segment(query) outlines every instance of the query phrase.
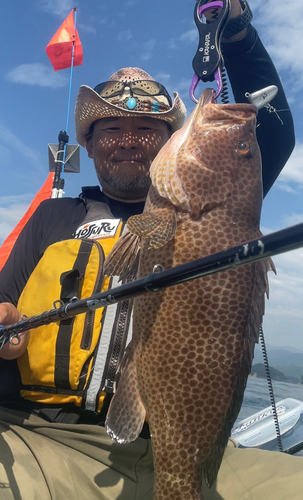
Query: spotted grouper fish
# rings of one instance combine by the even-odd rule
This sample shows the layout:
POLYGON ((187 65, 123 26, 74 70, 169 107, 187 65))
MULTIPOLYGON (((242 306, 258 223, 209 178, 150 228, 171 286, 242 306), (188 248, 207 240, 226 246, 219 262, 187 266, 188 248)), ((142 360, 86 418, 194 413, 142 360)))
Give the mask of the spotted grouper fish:
MULTIPOLYGON (((212 485, 216 478, 232 427, 240 409, 264 310, 264 297, 268 290, 267 271, 274 266, 268 259, 240 266, 136 298, 134 304, 132 340, 126 351, 117 390, 111 403, 106 423, 107 432, 120 443, 130 442, 138 436, 146 417, 151 430, 155 474, 154 500, 203 500, 202 483, 203 474, 208 486, 212 485)), ((107 274, 115 274, 129 270, 135 256, 140 252, 138 278, 150 274, 157 263, 167 269, 241 244, 260 236, 259 224, 262 200, 261 159, 255 133, 257 108, 249 104, 219 104, 211 102, 211 94, 208 89, 202 95, 192 114, 182 128, 174 134, 157 156, 151 166, 152 183, 143 214, 131 217, 128 221, 128 233, 118 242, 107 262, 107 274)))

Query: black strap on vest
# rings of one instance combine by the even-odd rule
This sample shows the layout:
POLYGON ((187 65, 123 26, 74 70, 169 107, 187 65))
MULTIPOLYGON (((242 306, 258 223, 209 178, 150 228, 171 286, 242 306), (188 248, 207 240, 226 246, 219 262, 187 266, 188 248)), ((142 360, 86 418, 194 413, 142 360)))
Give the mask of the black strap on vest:
MULTIPOLYGON (((73 324, 75 317, 61 321, 57 337, 56 345, 55 368, 54 380, 55 386, 59 389, 71 389, 70 385, 69 374, 70 348, 73 324)), ((69 281, 72 275, 75 278, 78 288, 77 292, 79 292, 79 286, 81 283, 81 279, 84 275, 85 271, 90 255, 92 249, 92 245, 90 241, 82 240, 80 246, 79 251, 72 270, 67 273, 63 273, 61 282, 64 286, 64 282, 69 285, 62 289, 62 300, 68 299, 71 291, 75 291, 73 284, 69 281)))

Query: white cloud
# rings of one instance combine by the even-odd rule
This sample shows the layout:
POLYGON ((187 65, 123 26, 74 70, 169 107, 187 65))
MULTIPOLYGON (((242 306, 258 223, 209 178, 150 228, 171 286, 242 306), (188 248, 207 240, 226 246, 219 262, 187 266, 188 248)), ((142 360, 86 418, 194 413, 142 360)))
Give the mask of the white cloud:
POLYGON ((0 246, 6 238, 11 232, 23 216, 29 207, 30 201, 27 203, 23 203, 19 202, 13 203, 5 207, 1 206, 0 207, 0 246))
MULTIPOLYGON (((177 90, 185 105, 187 110, 187 115, 188 117, 193 110, 195 106, 193 102, 190 98, 189 90, 192 82, 192 78, 182 78, 174 84, 174 86, 173 90, 177 90)), ((202 84, 200 84, 195 93, 196 96, 200 96, 199 91, 202 92, 202 84)))
MULTIPOLYGON (((97 33, 97 32, 96 28, 90 25, 86 25, 81 23, 77 23, 77 30, 82 32, 86 32, 87 33, 96 35, 97 33)), ((102 24, 106 23, 106 20, 104 20, 104 23, 99 22, 102 24)))
POLYGON ((155 80, 163 84, 163 85, 168 86, 170 83, 171 79, 171 75, 168 73, 158 72, 160 73, 155 74, 155 80))
POLYGON ((194 42, 197 42, 198 45, 198 33, 196 28, 194 29, 192 29, 188 30, 180 35, 179 40, 182 44, 186 43, 190 44, 194 42))
POLYGON ((67 16, 74 6, 74 4, 72 0, 38 0, 38 4, 43 11, 49 13, 61 16, 67 16))
POLYGON ((31 85, 34 86, 38 86, 56 88, 62 87, 68 84, 68 79, 66 76, 61 74, 54 71, 51 65, 48 67, 43 64, 39 63, 33 63, 29 64, 22 64, 14 68, 8 72, 5 77, 5 79, 14 83, 31 85))
POLYGON ((118 35, 118 37, 117 37, 120 42, 126 42, 130 40, 133 37, 132 32, 130 29, 129 30, 121 31, 118 35))
POLYGON ((292 188, 288 185, 281 182, 280 182, 276 184, 276 187, 281 190, 291 194, 299 194, 297 193, 299 192, 292 188))
POLYGON ((0 144, 0 160, 2 165, 5 165, 8 161, 10 157, 10 150, 6 145, 2 144, 0 144))
MULTIPOLYGON (((30 160, 31 164, 39 170, 44 170, 43 162, 41 161, 40 157, 36 152, 36 151, 30 148, 23 142, 4 124, 0 122, 0 141, 4 143, 6 150, 10 145, 11 150, 16 151, 24 157, 30 160)), ((1 154, 1 147, 0 152, 1 154)))
POLYGON ((266 235, 271 233, 277 230, 275 229, 273 229, 269 227, 263 226, 261 226, 260 229, 263 235, 266 235))
POLYGON ((268 51, 271 55, 278 69, 282 69, 287 71, 294 82, 293 91, 297 91, 303 87, 303 75, 301 70, 303 62, 303 51, 300 50, 302 38, 303 12, 301 0, 284 0, 283 4, 278 5, 276 0, 254 0, 252 7, 254 12, 254 23, 257 28, 268 51), (295 55, 295 65, 294 62, 294 53, 295 55))
MULTIPOLYGON (((287 344, 302 350, 303 346, 302 330, 303 318, 303 247, 296 250, 285 252, 272 258, 276 268, 277 274, 270 272, 268 273, 269 285, 269 300, 265 300, 264 333, 268 343, 274 345, 283 345, 287 344)), ((283 228, 303 222, 303 214, 294 214, 286 215, 279 222, 279 228, 283 228)), ((261 226, 261 230, 264 235, 276 232, 277 228, 261 226)))
POLYGON ((0 246, 2 243, 11 232, 17 224, 21 219, 27 210, 32 200, 34 195, 31 193, 25 193, 27 194, 18 195, 0 196, 0 246))
MULTIPOLYGON (((286 272, 289 276, 294 278, 303 279, 299 275, 301 272, 303 278, 303 247, 293 251, 287 252, 275 257, 275 260, 277 268, 282 270, 282 272, 286 272)), ((302 295, 303 293, 303 286, 302 288, 302 295)))
POLYGON ((182 33, 180 35, 177 39, 176 37, 170 39, 168 42, 167 48, 170 50, 179 50, 185 46, 188 45, 195 43, 198 44, 199 37, 198 32, 196 27, 192 27, 194 28, 189 29, 182 33))
POLYGON ((283 226, 287 227, 302 223, 303 221, 303 214, 291 213, 293 214, 286 215, 282 217, 282 220, 283 226))
POLYGON ((278 178, 277 187, 286 190, 285 186, 290 187, 288 188, 293 188, 293 186, 288 186, 289 181, 290 182, 299 184, 297 188, 301 185, 303 186, 303 143, 298 143, 295 148, 290 158, 283 169, 278 178))
POLYGON ((173 50, 178 49, 178 45, 176 39, 172 38, 174 39, 170 39, 170 42, 169 40, 167 48, 171 50, 173 50))
POLYGON ((97 16, 99 17, 95 18, 98 24, 105 25, 103 24, 109 25, 109 19, 107 17, 101 16, 103 17, 97 16))
POLYGON ((302 306, 303 300, 303 248, 282 254, 273 258, 277 269, 277 276, 270 272, 268 275, 270 287, 269 301, 266 301, 266 311, 264 321, 264 331, 268 342, 277 345, 282 345, 286 343, 298 348, 302 348, 303 344, 302 332, 303 316, 303 310, 302 306))
POLYGON ((26 194, 16 195, 0 196, 0 210, 2 209, 1 208, 16 204, 29 204, 33 197, 33 195, 28 193, 26 194))
POLYGON ((154 39, 150 39, 145 42, 142 47, 142 52, 141 59, 145 61, 151 59, 153 50, 156 44, 156 40, 154 39))

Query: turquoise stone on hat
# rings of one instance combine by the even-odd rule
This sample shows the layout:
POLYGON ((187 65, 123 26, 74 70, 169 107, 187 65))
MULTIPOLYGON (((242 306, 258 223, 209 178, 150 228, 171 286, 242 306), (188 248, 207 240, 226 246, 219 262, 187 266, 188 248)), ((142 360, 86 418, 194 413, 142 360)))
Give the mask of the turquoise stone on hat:
POLYGON ((152 102, 152 111, 155 112, 159 112, 160 110, 160 103, 156 102, 152 102))
POLYGON ((134 98, 129 98, 127 102, 127 108, 131 110, 135 108, 137 103, 136 99, 134 98))

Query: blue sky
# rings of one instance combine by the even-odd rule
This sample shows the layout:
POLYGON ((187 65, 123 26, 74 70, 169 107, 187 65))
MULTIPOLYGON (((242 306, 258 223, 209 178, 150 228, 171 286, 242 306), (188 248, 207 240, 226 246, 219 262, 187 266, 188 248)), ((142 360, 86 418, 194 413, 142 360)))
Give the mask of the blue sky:
MULTIPOLYGON (((7 3, 0 19, 1 61, 0 149, 1 171, 0 210, 0 244, 23 215, 34 195, 44 182, 48 172, 48 143, 57 143, 59 131, 65 129, 69 80, 69 70, 54 72, 45 52, 45 47, 75 4, 69 0, 17 0, 7 3)), ((109 0, 78 0, 77 26, 84 53, 84 65, 74 68, 68 132, 71 144, 75 144, 73 109, 79 85, 84 84, 92 87, 105 80, 119 68, 127 66, 140 66, 165 85, 170 92, 178 90, 190 113, 194 106, 187 95, 192 77, 192 59, 197 49, 198 37, 193 18, 194 0, 154 0, 150 2, 135 0, 116 2, 109 0)), ((303 221, 303 120, 302 116, 303 56, 301 46, 303 15, 301 0, 284 0, 282 9, 278 8, 276 0, 249 0, 254 14, 254 24, 273 59, 283 82, 294 118, 297 144, 294 153, 264 202, 261 228, 265 234, 303 221)), ((266 304, 264 327, 266 338, 271 345, 280 346, 287 344, 303 350, 302 328, 303 322, 303 249, 274 258, 278 274, 270 273, 270 299, 266 304)), ((81 174, 66 174, 65 196, 78 196, 81 185, 97 185, 92 163, 82 149, 81 154, 81 174)))

